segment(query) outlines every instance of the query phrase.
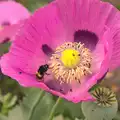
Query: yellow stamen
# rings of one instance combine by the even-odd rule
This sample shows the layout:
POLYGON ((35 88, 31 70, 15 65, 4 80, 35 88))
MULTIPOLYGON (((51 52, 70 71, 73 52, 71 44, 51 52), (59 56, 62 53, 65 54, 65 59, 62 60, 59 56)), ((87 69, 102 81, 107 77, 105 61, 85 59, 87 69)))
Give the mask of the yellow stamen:
POLYGON ((77 66, 79 64, 80 60, 80 53, 76 50, 71 49, 68 49, 64 50, 61 54, 61 60, 65 67, 69 68, 73 68, 77 66))
POLYGON ((57 48, 56 49, 55 53, 54 53, 50 59, 49 63, 49 67, 51 70, 55 79, 60 81, 60 83, 72 83, 72 81, 76 81, 80 83, 81 83, 81 78, 88 75, 89 74, 91 74, 91 69, 90 71, 91 65, 91 63, 92 59, 90 50, 84 47, 84 44, 73 42, 75 43, 70 42, 66 42, 68 43, 65 43, 57 48))

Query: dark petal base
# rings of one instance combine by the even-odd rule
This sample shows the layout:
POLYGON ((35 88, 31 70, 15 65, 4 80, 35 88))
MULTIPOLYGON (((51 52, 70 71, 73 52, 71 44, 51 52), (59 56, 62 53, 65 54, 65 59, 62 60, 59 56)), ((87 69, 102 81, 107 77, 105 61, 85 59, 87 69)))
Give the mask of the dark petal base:
POLYGON ((97 35, 95 33, 85 30, 79 30, 75 32, 74 35, 74 42, 81 42, 83 44, 84 42, 85 47, 91 50, 94 50, 96 46, 96 44, 97 44, 99 39, 97 35))
POLYGON ((42 47, 43 52, 48 56, 51 56, 54 52, 51 47, 46 44, 43 44, 42 47))

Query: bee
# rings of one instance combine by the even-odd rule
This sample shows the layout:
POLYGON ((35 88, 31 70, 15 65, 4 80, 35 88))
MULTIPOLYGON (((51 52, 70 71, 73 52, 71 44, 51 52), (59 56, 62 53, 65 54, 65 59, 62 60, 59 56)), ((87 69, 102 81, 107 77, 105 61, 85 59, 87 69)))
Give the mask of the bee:
POLYGON ((50 75, 46 73, 49 68, 49 65, 47 64, 44 65, 41 65, 38 70, 36 74, 36 77, 39 79, 43 79, 43 78, 45 74, 50 75))

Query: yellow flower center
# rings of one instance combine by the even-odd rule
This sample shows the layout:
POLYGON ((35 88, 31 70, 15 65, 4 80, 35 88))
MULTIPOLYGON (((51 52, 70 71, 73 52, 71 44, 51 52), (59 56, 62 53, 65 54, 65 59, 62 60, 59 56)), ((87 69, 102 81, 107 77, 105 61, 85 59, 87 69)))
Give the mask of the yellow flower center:
POLYGON ((73 81, 77 81, 77 82, 81 83, 81 78, 90 74, 91 74, 91 62, 92 60, 91 53, 89 49, 84 47, 84 44, 74 42, 74 43, 71 42, 67 42, 56 48, 55 52, 50 59, 49 64, 49 68, 50 68, 53 75, 55 79, 60 81, 60 83, 71 83, 73 81))
POLYGON ((69 68, 73 68, 77 66, 79 64, 80 60, 80 55, 79 51, 72 49, 68 49, 64 50, 61 54, 61 60, 65 67, 69 68))

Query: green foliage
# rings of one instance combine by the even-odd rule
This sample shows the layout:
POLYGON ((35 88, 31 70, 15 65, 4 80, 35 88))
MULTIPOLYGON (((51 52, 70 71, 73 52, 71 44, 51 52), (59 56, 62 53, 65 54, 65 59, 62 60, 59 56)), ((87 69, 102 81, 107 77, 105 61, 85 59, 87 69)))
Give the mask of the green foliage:
POLYGON ((0 90, 0 113, 4 115, 8 115, 9 110, 11 110, 16 104, 18 99, 17 96, 13 95, 11 94, 13 93, 8 93, 4 95, 3 96, 0 90))
POLYGON ((17 100, 17 96, 14 96, 10 93, 9 93, 4 96, 3 97, 2 103, 1 112, 2 114, 7 115, 9 110, 13 108, 16 104, 17 100))
POLYGON ((21 106, 24 118, 24 120, 28 120, 27 119, 30 118, 29 120, 47 120, 49 114, 51 109, 52 109, 53 104, 54 102, 51 98, 52 96, 50 94, 46 93, 43 98, 39 101, 39 97, 41 92, 40 89, 33 89, 35 88, 31 89, 27 92, 27 94, 22 103, 21 106), (35 106, 36 104, 36 102, 38 102, 37 106, 35 106), (31 117, 31 111, 33 112, 32 115, 33 114, 31 117))
POLYGON ((120 112, 117 112, 116 117, 112 120, 120 120, 120 112))
POLYGON ((5 94, 9 92, 10 92, 15 95, 22 95, 22 87, 20 87, 20 85, 14 80, 13 80, 9 77, 3 75, 3 76, 0 82, 0 88, 2 93, 5 94))
POLYGON ((51 98, 52 96, 47 93, 43 96, 43 97, 39 102, 39 97, 41 92, 40 89, 32 89, 34 88, 27 90, 27 92, 26 96, 23 100, 23 101, 20 105, 15 107, 15 108, 10 111, 8 117, 5 117, 1 115, 1 119, 0 120, 4 120, 3 118, 5 118, 5 120, 16 120, 16 119, 19 120, 17 119, 22 120, 47 120, 49 114, 52 108, 54 102, 53 101, 51 98), (36 102, 38 103, 36 106, 36 102), (32 117, 31 115, 32 112, 32 117))
POLYGON ((0 120, 7 120, 9 119, 5 116, 1 114, 0 115, 0 120))
POLYGON ((56 112, 56 115, 63 114, 64 117, 68 117, 72 120, 73 120, 77 117, 78 118, 82 118, 83 116, 81 109, 81 103, 77 103, 77 104, 70 102, 64 99, 63 99, 60 104, 56 112))
POLYGON ((83 120, 85 119, 80 119, 76 118, 75 120, 83 120))
POLYGON ((27 0, 24 2, 24 6, 28 8, 31 12, 35 11, 36 9, 41 7, 42 6, 43 6, 48 3, 48 0, 27 0))
MULTIPOLYGON (((63 99, 60 103, 60 104, 56 111, 55 115, 57 116, 61 114, 63 114, 64 119, 73 120, 77 117, 78 118, 82 118, 83 115, 81 109, 81 103, 75 104, 71 102, 69 102, 63 99)), ((40 120, 47 118, 45 119, 47 120, 48 114, 49 116, 50 111, 55 103, 57 96, 54 100, 51 94, 46 93, 42 100, 40 102, 35 109, 36 109, 33 116, 34 119, 37 120, 37 118, 41 118, 40 120)), ((41 90, 32 88, 30 89, 26 89, 25 92, 26 96, 23 101, 22 106, 22 110, 25 117, 26 120, 30 114, 31 108, 33 108, 34 105, 37 100, 40 93, 40 91, 41 90)))
POLYGON ((116 9, 120 10, 120 5, 116 7, 118 8, 116 9))
POLYGON ((8 52, 8 49, 10 45, 9 41, 8 43, 0 44, 0 56, 3 55, 3 54, 8 52))
MULTIPOLYGON (((65 118, 61 115, 54 117, 54 119, 52 120, 67 120, 67 119, 63 119, 65 118)), ((68 120, 69 120, 70 119, 68 119, 68 120)))
POLYGON ((100 84, 97 84, 93 86, 89 91, 90 92, 94 90, 100 86, 100 84))
POLYGON ((116 115, 118 109, 118 105, 117 102, 112 104, 113 105, 109 107, 105 107, 99 106, 94 102, 83 102, 82 105, 82 109, 83 113, 87 120, 112 120, 116 115))
POLYGON ((15 108, 10 111, 8 116, 7 117, 2 115, 0 115, 0 120, 25 120, 23 118, 22 111, 20 107, 21 106, 16 106, 15 108))

